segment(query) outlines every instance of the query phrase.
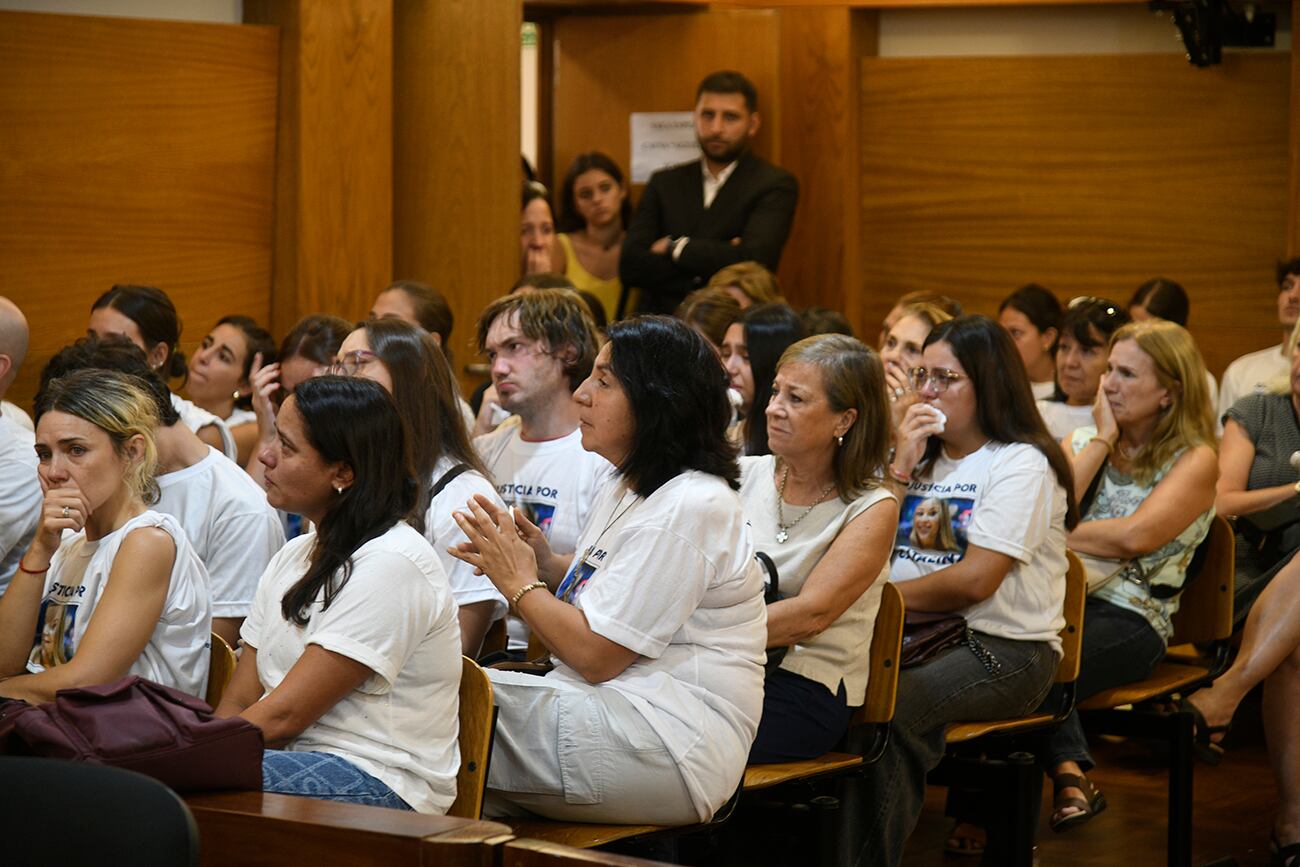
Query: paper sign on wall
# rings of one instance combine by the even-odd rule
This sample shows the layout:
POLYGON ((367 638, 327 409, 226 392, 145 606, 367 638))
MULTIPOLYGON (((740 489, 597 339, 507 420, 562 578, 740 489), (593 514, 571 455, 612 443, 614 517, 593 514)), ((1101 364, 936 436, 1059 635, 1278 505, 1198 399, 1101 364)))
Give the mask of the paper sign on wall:
POLYGON ((701 154, 696 137, 692 111, 678 112, 635 112, 630 115, 631 165, 631 178, 633 183, 646 183, 654 171, 700 158, 701 154))

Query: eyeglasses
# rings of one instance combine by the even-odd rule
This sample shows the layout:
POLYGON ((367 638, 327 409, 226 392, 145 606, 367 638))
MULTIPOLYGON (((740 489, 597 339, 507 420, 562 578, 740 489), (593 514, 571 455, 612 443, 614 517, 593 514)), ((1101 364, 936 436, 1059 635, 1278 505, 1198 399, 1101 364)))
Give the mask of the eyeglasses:
POLYGON ((917 367, 908 372, 914 389, 919 391, 929 382, 935 394, 943 394, 952 383, 966 378, 966 376, 948 369, 940 368, 927 369, 923 367, 917 367))
POLYGON ((329 372, 334 375, 355 376, 371 360, 378 356, 373 352, 362 348, 347 352, 330 365, 329 372))

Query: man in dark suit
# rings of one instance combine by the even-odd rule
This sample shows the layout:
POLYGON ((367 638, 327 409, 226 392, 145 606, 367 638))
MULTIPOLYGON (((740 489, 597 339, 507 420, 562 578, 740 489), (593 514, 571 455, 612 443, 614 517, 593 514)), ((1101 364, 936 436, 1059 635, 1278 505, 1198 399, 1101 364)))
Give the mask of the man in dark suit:
POLYGON ((629 288, 641 290, 636 312, 671 313, 688 293, 704 285, 717 270, 740 261, 756 261, 775 272, 792 223, 798 192, 795 176, 749 153, 748 145, 760 127, 756 90, 744 75, 733 70, 709 74, 698 87, 694 116, 697 137, 703 154, 703 159, 655 172, 642 195, 622 249, 619 270, 624 293, 619 312, 624 314, 629 288))

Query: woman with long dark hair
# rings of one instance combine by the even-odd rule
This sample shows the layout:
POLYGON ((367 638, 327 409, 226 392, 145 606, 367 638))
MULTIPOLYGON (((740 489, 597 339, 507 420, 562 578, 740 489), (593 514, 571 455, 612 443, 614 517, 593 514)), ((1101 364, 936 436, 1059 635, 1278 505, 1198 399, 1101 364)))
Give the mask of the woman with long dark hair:
POLYGON ((577 155, 566 172, 561 188, 560 206, 552 258, 552 269, 568 278, 576 289, 593 293, 606 311, 617 311, 622 288, 618 273, 619 256, 631 215, 631 205, 622 170, 611 158, 595 151, 577 155))
MULTIPOLYGON (((145 351, 150 365, 165 383, 180 378, 183 386, 189 376, 185 356, 179 346, 182 324, 174 304, 165 292, 155 287, 125 284, 119 284, 110 288, 93 303, 87 326, 88 335, 103 337, 111 334, 125 337, 145 351)), ((183 423, 210 445, 221 450, 234 461, 238 455, 237 444, 227 424, 216 415, 173 393, 171 400, 183 423)))
POLYGON ((477 657, 484 635, 493 621, 506 615, 506 603, 489 580, 452 556, 446 550, 467 540, 452 517, 452 512, 476 495, 487 497, 499 508, 505 507, 470 441, 448 364, 432 337, 417 326, 397 319, 368 320, 342 342, 332 373, 369 378, 381 384, 392 396, 401 413, 410 454, 409 460, 421 490, 410 520, 413 526, 422 531, 435 550, 447 576, 458 606, 463 652, 471 658, 477 657))
POLYGON ((727 330, 722 345, 722 360, 730 378, 731 388, 740 395, 739 411, 742 420, 733 435, 739 439, 742 455, 765 455, 769 453, 765 410, 769 400, 778 361, 787 348, 805 336, 802 319, 790 306, 780 303, 757 304, 745 309, 727 330))
POLYGON ((866 841, 860 863, 896 865, 924 802, 925 775, 943 757, 945 725, 958 721, 1015 717, 1036 709, 1050 688, 1059 655, 1066 568, 1066 531, 1077 523, 1069 462, 1035 411, 1029 378, 1007 331, 987 316, 963 316, 937 325, 928 336, 912 381, 921 400, 909 408, 899 428, 890 472, 904 488, 903 514, 922 499, 945 498, 958 551, 920 550, 899 530, 891 571, 910 611, 961 613, 968 627, 967 641, 901 673, 895 714, 885 755, 865 771, 870 791, 866 841))
POLYGON ((443 814, 455 798, 460 643, 454 603, 445 575, 429 543, 405 521, 416 503, 418 485, 407 462, 403 425, 392 399, 379 384, 362 378, 322 376, 302 382, 279 410, 276 441, 261 453, 271 505, 308 517, 316 529, 291 541, 275 556, 260 580, 254 605, 240 632, 244 651, 216 714, 221 717, 240 715, 262 728, 267 747, 262 765, 265 791, 443 814))
POLYGON ((681 824, 706 820, 730 797, 741 779, 761 710, 766 619, 751 535, 736 492, 739 469, 724 432, 730 416, 724 371, 709 343, 691 328, 669 317, 647 316, 613 324, 591 375, 577 390, 583 445, 616 465, 618 477, 600 492, 573 557, 554 556, 541 533, 517 508, 511 516, 475 499, 458 519, 471 541, 458 554, 483 570, 552 653, 557 665, 546 677, 491 671, 500 712, 488 783, 488 812, 500 815, 525 811, 568 821, 681 824))

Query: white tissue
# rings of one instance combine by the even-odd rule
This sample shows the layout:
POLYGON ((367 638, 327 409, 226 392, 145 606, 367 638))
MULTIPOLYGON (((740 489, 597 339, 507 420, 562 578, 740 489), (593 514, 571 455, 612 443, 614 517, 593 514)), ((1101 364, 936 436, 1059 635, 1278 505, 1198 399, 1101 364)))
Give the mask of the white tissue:
POLYGON ((930 408, 932 412, 937 418, 936 418, 939 428, 938 433, 943 433, 946 428, 946 423, 947 419, 946 415, 942 410, 935 406, 931 405, 930 408))

